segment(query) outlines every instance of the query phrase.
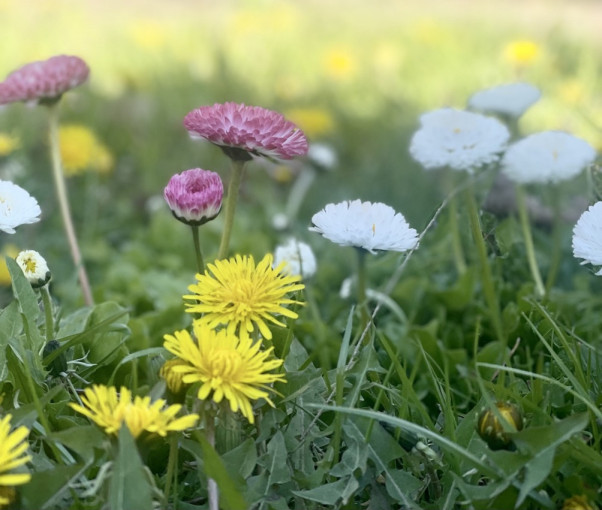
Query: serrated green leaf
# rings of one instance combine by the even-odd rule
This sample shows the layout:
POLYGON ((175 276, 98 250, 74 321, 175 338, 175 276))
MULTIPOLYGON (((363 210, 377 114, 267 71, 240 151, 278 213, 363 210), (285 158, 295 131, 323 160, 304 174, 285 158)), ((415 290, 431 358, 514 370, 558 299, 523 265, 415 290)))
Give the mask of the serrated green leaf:
POLYGON ((325 505, 335 505, 341 498, 341 496, 347 484, 347 479, 342 479, 335 482, 323 485, 316 488, 307 490, 291 491, 291 493, 299 497, 325 505))
POLYGON ((291 475, 289 467, 287 464, 287 453, 283 434, 279 431, 277 431, 267 445, 267 451, 270 462, 266 467, 269 472, 268 483, 268 487, 269 487, 275 484, 282 484, 291 480, 291 475))
POLYGON ((38 298, 31 285, 14 259, 10 257, 4 257, 10 274, 12 282, 12 287, 15 298, 18 302, 22 313, 27 316, 34 324, 39 315, 40 311, 38 303, 38 298))
POLYGON ((255 443, 252 438, 249 438, 235 448, 222 455, 222 459, 229 473, 238 473, 244 480, 251 475, 257 463, 257 453, 255 443))
POLYGON ((118 452, 113 464, 112 473, 109 483, 108 506, 110 510, 131 510, 136 508, 145 509, 152 509, 152 490, 147 473, 140 457, 135 441, 127 427, 123 425, 119 432, 118 441, 118 452))
POLYGON ((227 510, 243 510, 247 509, 247 505, 241 493, 235 483, 229 475, 221 459, 215 450, 203 435, 197 433, 194 437, 198 439, 202 452, 202 457, 207 477, 213 478, 218 485, 220 497, 220 505, 227 510))
POLYGON ((55 466, 49 470, 34 472, 29 483, 23 486, 20 491, 22 497, 21 508, 27 508, 43 510, 47 508, 51 508, 57 503, 57 499, 61 497, 64 492, 68 490, 72 482, 76 480, 88 466, 79 463, 74 465, 60 466, 55 466))

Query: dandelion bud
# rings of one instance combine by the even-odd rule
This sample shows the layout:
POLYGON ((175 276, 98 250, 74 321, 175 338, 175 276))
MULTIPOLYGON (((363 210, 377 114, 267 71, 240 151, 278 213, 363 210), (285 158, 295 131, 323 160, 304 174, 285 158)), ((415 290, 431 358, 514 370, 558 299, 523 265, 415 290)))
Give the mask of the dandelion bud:
POLYGON ((519 407, 514 404, 507 402, 498 402, 495 404, 499 413, 506 423, 505 425, 500 422, 496 413, 490 409, 485 409, 479 414, 477 425, 477 431, 479 435, 488 445, 493 450, 507 449, 511 447, 512 441, 508 434, 507 430, 511 428, 514 432, 522 430, 523 426, 523 419, 519 407))
POLYGON ((597 507, 591 504, 585 496, 579 495, 570 497, 563 502, 562 510, 597 510, 597 507))
MULTIPOLYGON (((66 357, 64 351, 62 353, 49 363, 47 367, 48 371, 52 376, 57 377, 66 372, 68 368, 67 363, 66 357)), ((62 345, 56 340, 52 340, 47 342, 43 350, 43 358, 47 357, 62 345)))
POLYGON ((48 283, 51 277, 51 273, 45 260, 39 253, 33 250, 26 250, 20 252, 16 259, 17 263, 34 289, 42 287, 48 283))
POLYGON ((217 173, 199 168, 194 168, 172 176, 164 191, 164 197, 173 214, 179 221, 194 226, 199 226, 215 218, 221 210, 223 194, 223 185, 221 179, 217 173))

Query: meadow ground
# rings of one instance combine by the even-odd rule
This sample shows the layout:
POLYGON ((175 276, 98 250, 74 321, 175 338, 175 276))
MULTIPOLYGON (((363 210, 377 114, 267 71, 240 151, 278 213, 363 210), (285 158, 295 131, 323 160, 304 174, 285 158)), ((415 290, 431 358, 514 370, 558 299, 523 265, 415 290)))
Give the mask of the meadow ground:
POLYGON ((222 508, 595 509, 602 502, 602 382, 601 305, 602 225, 595 207, 584 218, 581 213, 602 198, 598 152, 602 147, 602 2, 594 1, 223 1, 122 1, 0 0, 0 80, 26 63, 62 54, 80 56, 90 68, 89 78, 63 95, 57 108, 17 102, 0 106, 0 249, 0 345, 0 508, 49 509, 218 508, 222 508), (283 114, 306 134, 311 153, 299 149, 292 159, 261 157, 265 125, 243 135, 261 143, 241 172, 245 156, 190 137, 182 121, 195 108, 228 102, 260 106, 283 114), (226 188, 221 214, 197 229, 204 261, 199 261, 189 226, 175 219, 162 193, 173 175, 196 167, 218 173, 226 188), (523 115, 458 118, 475 92, 515 81, 529 83, 541 93, 523 115), (60 154, 72 216, 95 304, 87 304, 72 258, 53 178, 53 155, 60 154), (13 192, 6 180, 25 188, 40 204, 40 220, 9 230, 13 192), (52 275, 50 283, 34 290, 14 259, 24 249, 43 255, 52 275), (513 151, 533 133, 562 130, 575 136, 566 144, 535 146, 510 170, 513 151), (340 216, 315 216, 325 205, 357 200, 386 204, 405 217, 408 227, 380 206, 345 207, 340 216), (273 270, 267 254, 302 260, 306 274, 298 279, 273 270), (416 132, 431 129, 422 114, 444 108, 453 115, 417 144, 416 132), (275 251, 292 237, 305 244, 316 260, 298 249, 275 251), (59 115, 56 145, 49 136, 50 111, 59 115), (238 171, 243 175, 239 193, 227 187, 238 171), (523 182, 498 184, 501 173, 523 182), (231 239, 223 240, 232 219, 231 239))

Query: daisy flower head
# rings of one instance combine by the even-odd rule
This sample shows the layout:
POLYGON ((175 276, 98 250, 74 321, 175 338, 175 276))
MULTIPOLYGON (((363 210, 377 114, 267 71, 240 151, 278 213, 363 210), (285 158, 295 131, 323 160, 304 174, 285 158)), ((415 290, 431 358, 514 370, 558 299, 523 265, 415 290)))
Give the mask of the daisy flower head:
POLYGON ((530 135, 511 145, 506 152, 502 160, 502 172, 516 183, 538 183, 557 182, 573 178, 594 161, 596 154, 595 150, 585 141, 568 133, 557 131, 547 131, 530 135))
POLYGON ((186 330, 176 332, 172 335, 165 335, 164 347, 184 362, 171 368, 175 372, 181 372, 183 382, 187 384, 200 383, 197 395, 200 400, 212 399, 217 405, 225 398, 229 403, 232 413, 240 410, 250 423, 255 423, 250 401, 262 398, 273 406, 269 398, 270 384, 285 380, 283 374, 269 373, 282 365, 283 361, 273 357, 273 347, 261 351, 261 342, 255 342, 248 336, 237 335, 227 329, 217 331, 202 321, 195 321, 194 328, 195 341, 186 330))
POLYGON ((308 150, 308 143, 304 133, 293 123, 285 119, 282 114, 260 107, 229 102, 200 107, 188 113, 184 120, 184 125, 192 138, 203 138, 216 145, 220 146, 229 157, 236 160, 250 160, 252 155, 263 156, 280 159, 291 159, 296 156, 301 156, 306 154, 308 150))
POLYGON ((201 225, 215 218, 221 210, 223 194, 223 182, 217 173, 199 168, 194 168, 172 176, 164 190, 164 197, 175 218, 189 225, 201 225))
POLYGON ((154 402, 148 396, 144 397, 137 396, 132 400, 132 392, 123 386, 118 393, 116 388, 102 385, 95 385, 85 389, 81 399, 84 406, 71 402, 70 407, 87 417, 103 429, 109 435, 117 435, 122 425, 125 424, 134 438, 138 437, 144 432, 165 436, 171 431, 181 431, 195 426, 199 417, 195 414, 176 417, 182 406, 178 404, 167 406, 165 400, 159 399, 154 402))
POLYGON ((237 333, 243 338, 248 338, 249 334, 257 330, 265 338, 269 340, 272 336, 268 322, 285 328, 285 324, 273 317, 278 314, 295 320, 299 315, 286 307, 300 302, 287 297, 287 294, 303 289, 304 285, 300 283, 301 277, 283 274, 284 263, 274 268, 272 255, 268 254, 256 265, 252 256, 237 255, 231 259, 219 260, 209 265, 204 274, 196 274, 197 283, 188 287, 194 294, 182 296, 194 302, 187 304, 187 312, 204 314, 200 320, 214 328, 224 325, 230 335, 237 333))
POLYGON ((89 75, 89 68, 83 60, 76 56, 58 55, 43 61, 31 62, 12 72, 0 85, 0 104, 5 104, 23 101, 29 102, 48 101, 55 101, 65 92, 85 82, 89 75))
POLYGON ((373 254, 377 251, 394 251, 403 252, 415 248, 418 241, 417 231, 410 227, 402 214, 397 212, 391 207, 382 203, 363 202, 359 200, 355 200, 332 204, 327 204, 324 209, 313 215, 312 220, 313 226, 309 230, 319 233, 331 241, 342 246, 352 246, 366 250, 373 254))
POLYGON ((291 237, 287 242, 276 247, 274 254, 274 259, 273 266, 277 267, 283 264, 283 273, 290 275, 299 275, 306 279, 309 278, 315 274, 317 265, 315 256, 310 246, 291 237))
POLYGON ((52 276, 45 260, 37 251, 31 250, 24 250, 19 253, 16 259, 17 263, 23 272, 30 284, 35 288, 41 287, 47 284, 52 276))
POLYGON ((0 180, 0 229, 6 233, 15 234, 15 228, 21 225, 34 223, 40 220, 41 210, 36 199, 30 195, 27 191, 10 181, 6 181, 0 180))
POLYGON ((488 113, 499 114, 514 118, 518 118, 524 114, 527 109, 540 99, 541 93, 538 88, 530 84, 522 82, 506 84, 479 91, 471 96, 468 102, 470 108, 488 113))
POLYGON ((505 148, 510 136, 508 129, 497 119, 479 114, 450 108, 444 108, 423 114, 420 118, 421 128, 413 134, 410 145, 410 155, 427 170, 438 168, 449 167, 454 170, 472 172, 477 168, 494 162, 498 160, 499 155, 505 148))
POLYGON ((29 434, 29 430, 22 425, 11 432, 10 422, 12 417, 10 414, 0 420, 0 506, 3 507, 11 502, 11 488, 17 485, 21 485, 30 481, 31 477, 30 473, 9 473, 15 468, 22 466, 32 459, 26 453, 28 446, 26 439, 29 434))
MULTIPOLYGON (((582 264, 591 264, 595 266, 602 266, 602 202, 597 202, 581 215, 574 228, 572 241, 573 253, 576 258, 583 259, 582 264)), ((595 275, 602 275, 602 269, 600 269, 595 275)))

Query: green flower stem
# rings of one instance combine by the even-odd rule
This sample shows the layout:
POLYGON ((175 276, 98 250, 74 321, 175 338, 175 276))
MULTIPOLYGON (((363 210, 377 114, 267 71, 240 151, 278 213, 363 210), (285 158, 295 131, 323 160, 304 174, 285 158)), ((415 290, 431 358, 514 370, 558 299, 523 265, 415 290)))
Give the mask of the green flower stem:
POLYGON ((534 247, 526 203, 526 199, 524 190, 520 185, 516 185, 516 193, 517 205, 520 222, 522 228, 527 256, 529 267, 534 280, 537 294, 540 298, 545 295, 545 289, 539 269, 536 260, 534 247))
POLYGON ((477 203, 475 197, 473 184, 471 183, 465 191, 466 200, 468 205, 471 230, 474 241, 476 245, 478 257, 481 268, 481 277, 484 296, 487 304, 495 333, 499 341, 505 346, 507 341, 503 328, 499 304, 488 259, 487 250, 483 237, 477 203))
MULTIPOLYGON (((357 266, 357 275, 358 279, 357 290, 358 307, 360 308, 361 318, 361 326, 360 331, 364 331, 370 320, 370 317, 368 312, 366 294, 366 265, 365 260, 367 251, 361 248, 356 248, 357 258, 358 263, 357 266)), ((365 338, 369 338, 367 334, 365 338)))
POLYGON ((77 270, 81 288, 83 293, 84 301, 87 306, 92 306, 94 303, 87 274, 85 268, 79 247, 72 220, 68 198, 66 185, 61 162, 58 129, 58 102, 49 106, 49 137, 54 181, 56 193, 60 208, 61 214, 71 253, 74 264, 77 270))
POLYGON ((170 446, 166 477, 166 482, 164 492, 164 496, 163 509, 166 510, 169 505, 169 499, 172 483, 173 480, 173 491, 174 497, 172 506, 173 510, 177 510, 177 475, 176 468, 178 460, 178 435, 173 433, 170 439, 170 446))
POLYGON ((286 208, 286 216, 290 225, 296 217, 305 197, 309 190, 317 175, 317 172, 311 168, 304 168, 299 174, 291 188, 288 196, 286 208))
POLYGON ((203 274, 204 272, 204 262, 202 253, 200 245, 199 234, 199 225, 191 225, 192 232, 197 264, 198 273, 203 274))
POLYGON ((48 283, 40 288, 40 292, 44 308, 45 318, 45 331, 46 341, 49 342, 53 339, 54 329, 52 307, 51 299, 48 287, 48 283))
POLYGON ((218 260, 226 258, 228 251, 231 234, 239 191, 246 163, 246 161, 232 159, 232 173, 228 188, 228 193, 226 199, 225 212, 224 227, 218 253, 218 260))
MULTIPOLYGON (((32 400, 39 420, 44 430, 47 437, 47 441, 49 446, 52 451, 55 458, 59 464, 64 464, 61 454, 54 442, 49 437, 52 432, 46 415, 41 404, 36 388, 31 370, 30 363, 28 362, 26 349, 21 346, 21 355, 28 388, 31 393, 32 400)), ((27 321, 24 321, 24 331, 31 345, 30 333, 27 321)))
POLYGON ((552 240, 553 244, 552 249, 552 257, 545 284, 546 295, 551 290, 556 280, 562 260, 562 227, 559 190, 557 186, 551 186, 553 217, 553 223, 552 240))
MULTIPOLYGON (((212 478, 208 478, 208 488, 209 510, 219 510, 219 493, 216 481, 212 478)), ((212 447, 215 447, 215 418, 212 412, 207 412, 205 415, 205 432, 207 440, 212 447)))
POLYGON ((455 264, 458 274, 463 274, 466 270, 466 264, 463 250, 458 222, 458 215, 457 198, 453 195, 449 202, 449 224, 452 235, 452 246, 455 264))

